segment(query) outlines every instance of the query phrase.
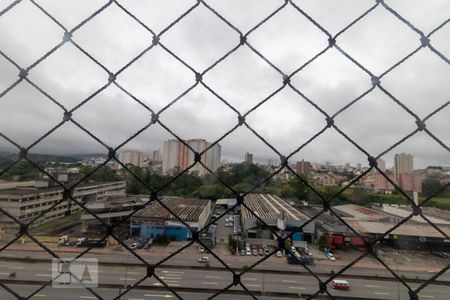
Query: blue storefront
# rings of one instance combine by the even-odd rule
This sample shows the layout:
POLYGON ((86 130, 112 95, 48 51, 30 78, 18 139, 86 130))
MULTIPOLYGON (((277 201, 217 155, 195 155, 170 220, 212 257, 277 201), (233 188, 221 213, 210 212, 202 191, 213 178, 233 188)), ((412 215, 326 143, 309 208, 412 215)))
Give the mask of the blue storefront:
POLYGON ((172 240, 183 241, 189 240, 191 237, 191 232, 186 226, 182 225, 173 224, 167 225, 154 225, 140 224, 140 238, 144 240, 153 239, 160 235, 165 234, 171 238, 172 240))

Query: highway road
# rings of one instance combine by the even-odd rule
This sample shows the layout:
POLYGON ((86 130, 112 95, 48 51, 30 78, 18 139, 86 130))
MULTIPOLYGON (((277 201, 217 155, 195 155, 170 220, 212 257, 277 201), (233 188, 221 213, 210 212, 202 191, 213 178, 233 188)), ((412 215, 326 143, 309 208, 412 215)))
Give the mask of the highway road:
MULTIPOLYGON (((262 264, 257 266, 256 269, 265 270, 263 269, 297 272, 307 272, 301 265, 288 265, 285 258, 280 258, 272 257, 262 264)), ((131 254, 129 255, 125 252, 115 254, 87 254, 82 257, 98 258, 100 262, 111 263, 119 263, 142 264, 139 260, 131 254)), ((392 274, 385 269, 381 268, 363 268, 354 266, 345 272, 345 275, 385 277, 395 279, 392 274)), ((41 251, 37 252, 21 251, 4 251, 0 253, 0 258, 24 258, 26 257, 34 259, 52 259, 48 253, 41 251)), ((197 259, 203 254, 196 254, 185 256, 179 254, 168 260, 164 265, 177 267, 182 266, 188 267, 193 265, 198 266, 197 259)), ((226 260, 227 265, 233 268, 241 268, 244 266, 249 266, 261 257, 246 257, 236 256, 231 257, 226 260)), ((316 272, 331 274, 331 272, 338 272, 343 266, 331 263, 324 264, 319 263, 309 268, 316 272)), ((404 274, 407 278, 416 279, 429 279, 436 271, 421 272, 410 270, 402 270, 397 274, 404 274)), ((161 255, 157 256, 142 256, 148 263, 155 263, 162 259, 161 255)), ((206 254, 210 259, 210 267, 223 267, 223 265, 219 262, 210 254, 206 254)), ((438 278, 450 282, 450 270, 438 278)), ((72 257, 77 254, 67 253, 57 253, 62 257, 72 257)))
MULTIPOLYGON (((312 294, 318 290, 318 282, 314 277, 303 275, 291 275, 268 273, 248 273, 243 276, 242 281, 249 290, 256 292, 271 292, 312 294)), ((156 274, 166 283, 175 289, 184 288, 194 288, 209 290, 220 290, 232 282, 231 272, 211 270, 195 270, 168 268, 158 268, 156 274)), ((330 289, 332 295, 357 297, 371 299, 409 299, 406 288, 394 281, 368 280, 356 279, 347 279, 351 285, 351 291, 338 291, 330 289)), ((7 280, 10 272, 16 272, 16 280, 23 281, 49 281, 52 277, 52 267, 50 263, 40 263, 32 264, 25 262, 10 262, 0 261, 0 281, 7 280)), ((145 276, 145 267, 132 267, 104 265, 99 264, 98 271, 91 273, 92 276, 98 275, 99 285, 112 284, 118 287, 137 282, 145 276)), ((447 299, 450 294, 450 285, 430 285, 420 295, 420 299, 447 299)), ((141 286, 149 288, 161 288, 162 284, 153 277, 142 282, 141 286)), ((230 290, 242 290, 242 287, 234 287, 230 290)), ((98 291, 102 296, 103 288, 98 291)), ((412 288, 418 284, 411 284, 412 288)))
MULTIPOLYGON (((48 288, 41 291, 30 299, 37 299, 44 300, 42 299, 71 300, 93 300, 98 299, 93 294, 83 289, 70 289, 70 290, 63 288, 55 289, 57 288, 48 288)), ((168 300, 177 299, 172 293, 164 291, 149 291, 135 290, 137 291, 132 291, 121 297, 121 300, 168 300)), ((189 300, 194 300, 205 299, 210 296, 210 294, 202 293, 188 293, 182 292, 178 294, 184 299, 189 300)), ((21 285, 10 285, 13 289, 22 291, 24 295, 28 296, 35 291, 36 287, 21 285)), ((118 296, 118 289, 102 289, 101 296, 105 299, 113 299, 118 296)), ((16 298, 0 287, 0 299, 5 300, 18 300, 16 298)), ((233 300, 247 300, 252 299, 248 296, 244 295, 232 295, 233 300)), ((223 294, 214 299, 223 300, 229 300, 231 294, 223 294)), ((272 300, 283 299, 278 297, 258 297, 258 299, 265 300, 272 300)))

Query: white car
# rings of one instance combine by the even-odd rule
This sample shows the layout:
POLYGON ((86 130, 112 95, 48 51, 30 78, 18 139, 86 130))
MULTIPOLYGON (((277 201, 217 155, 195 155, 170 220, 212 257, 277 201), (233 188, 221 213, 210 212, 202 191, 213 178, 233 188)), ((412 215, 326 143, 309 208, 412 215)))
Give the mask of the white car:
POLYGON ((139 243, 134 243, 129 247, 132 249, 137 249, 139 245, 139 243))
POLYGON ((202 253, 205 251, 205 250, 203 246, 200 246, 199 250, 201 254, 202 253))
POLYGON ((336 260, 335 256, 331 253, 327 253, 327 257, 332 261, 336 261, 336 260))
POLYGON ((277 257, 282 257, 283 256, 281 251, 277 251, 276 254, 277 257))
POLYGON ((199 257, 198 262, 203 263, 209 262, 209 257, 207 256, 205 256, 200 258, 199 257))

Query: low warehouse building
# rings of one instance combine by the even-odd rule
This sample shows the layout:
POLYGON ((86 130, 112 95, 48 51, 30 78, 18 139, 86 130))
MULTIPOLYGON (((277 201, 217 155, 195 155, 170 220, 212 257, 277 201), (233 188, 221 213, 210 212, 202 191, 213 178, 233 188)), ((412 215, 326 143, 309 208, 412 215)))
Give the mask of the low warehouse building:
MULTIPOLYGON (((184 241, 190 239, 192 235, 191 231, 179 220, 158 202, 155 201, 132 216, 131 221, 132 228, 139 228, 140 237, 144 240, 152 238, 153 239, 161 235, 165 235, 172 240, 184 241)), ((207 224, 211 211, 211 200, 174 197, 165 197, 160 201, 182 220, 189 225, 192 229, 197 231, 202 229, 207 224)))
MULTIPOLYGON (((450 240, 429 224, 413 224, 407 223, 400 226, 391 232, 382 239, 383 244, 401 249, 409 250, 432 251, 441 251, 450 252, 450 240)), ((348 221, 349 225, 362 236, 369 240, 373 240, 379 237, 392 228, 395 224, 378 222, 352 221, 348 221)), ((450 225, 438 225, 439 229, 448 236, 450 236, 450 225)))
MULTIPOLYGON (((247 238, 260 238, 264 233, 260 228, 262 224, 259 224, 258 219, 254 216, 256 215, 268 225, 275 230, 279 230, 281 226, 287 234, 288 233, 305 224, 309 219, 309 217, 290 205, 284 200, 275 195, 267 194, 248 194, 244 200, 247 207, 242 207, 241 211, 243 231, 247 238)), ((307 224, 302 230, 302 232, 295 233, 293 236, 293 241, 298 241, 303 240, 311 243, 314 239, 314 221, 307 224)), ((266 236, 265 238, 271 238, 266 236)))

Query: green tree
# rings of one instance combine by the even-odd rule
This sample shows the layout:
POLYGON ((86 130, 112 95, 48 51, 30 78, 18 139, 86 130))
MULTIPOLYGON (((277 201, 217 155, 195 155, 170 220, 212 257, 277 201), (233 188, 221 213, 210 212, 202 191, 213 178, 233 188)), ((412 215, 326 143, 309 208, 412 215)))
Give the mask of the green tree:
POLYGON ((22 181, 33 180, 39 179, 42 173, 28 162, 29 161, 21 160, 11 168, 4 173, 0 178, 6 180, 10 180, 14 178, 12 177, 18 177, 18 179, 22 181))
MULTIPOLYGON (((102 166, 92 174, 90 175, 88 179, 89 179, 101 182, 114 181, 120 180, 120 177, 116 174, 117 173, 107 166, 102 166)), ((84 175, 90 174, 92 172, 97 168, 95 167, 94 167, 86 165, 80 165, 79 168, 80 172, 84 175)))
POLYGON ((436 191, 440 189, 442 186, 439 180, 431 178, 428 178, 424 180, 422 184, 423 195, 425 196, 429 196, 433 195, 436 191))
MULTIPOLYGON (((126 189, 128 194, 147 194, 150 192, 149 191, 136 177, 129 173, 127 173, 127 184, 126 189)), ((129 170, 139 178, 142 179, 144 178, 144 174, 142 168, 133 166, 131 166, 129 170)))
POLYGON ((368 202, 369 198, 369 194, 367 190, 362 188, 354 188, 352 194, 351 199, 355 202, 361 205, 363 205, 368 202))
POLYGON ((219 177, 227 183, 227 184, 234 185, 242 183, 246 183, 252 186, 256 185, 258 183, 270 175, 270 173, 263 168, 255 164, 249 165, 242 163, 233 165, 229 171, 225 171, 224 167, 220 167, 217 173, 219 177))
POLYGON ((326 237, 325 235, 321 235, 319 238, 318 242, 318 246, 319 250, 323 251, 324 249, 325 247, 326 249, 327 244, 326 237))
POLYGON ((293 192, 293 195, 297 198, 301 200, 307 199, 307 198, 309 194, 309 190, 307 186, 305 185, 303 181, 296 177, 294 177, 289 183, 289 185, 293 192))

